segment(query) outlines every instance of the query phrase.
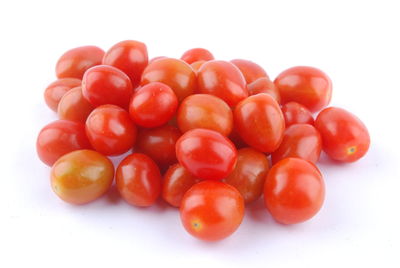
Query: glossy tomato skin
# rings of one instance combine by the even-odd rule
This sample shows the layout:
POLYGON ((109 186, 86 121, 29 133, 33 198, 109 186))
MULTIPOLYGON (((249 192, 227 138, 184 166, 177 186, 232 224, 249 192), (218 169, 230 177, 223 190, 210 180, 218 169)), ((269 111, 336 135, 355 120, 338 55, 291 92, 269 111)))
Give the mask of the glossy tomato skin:
POLYGON ((135 153, 126 157, 119 165, 116 172, 116 185, 122 197, 131 205, 142 207, 147 207, 154 204, 159 196, 161 191, 161 174, 155 162, 149 157, 143 154, 135 153))
POLYGON ((132 97, 129 106, 129 112, 132 119, 137 125, 144 127, 157 127, 165 124, 172 118, 176 111, 178 106, 178 100, 174 92, 168 85, 157 82, 154 82, 147 84, 137 90, 132 97))
POLYGON ((240 192, 243 197, 246 204, 254 201, 258 199, 261 195, 263 191, 264 183, 270 167, 270 165, 266 155, 252 148, 249 147, 238 150, 238 157, 236 165, 234 169, 223 181, 233 186, 240 192))
POLYGON ((285 128, 284 118, 278 103, 269 95, 265 93, 255 95, 251 96, 242 101, 235 107, 234 114, 234 121, 236 130, 242 139, 250 146, 262 152, 269 153, 275 151, 279 146, 282 140, 285 128))
POLYGON ((91 147, 90 143, 86 136, 85 131, 85 126, 81 123, 64 120, 57 120, 45 126, 40 132, 37 139, 36 146, 37 151, 38 155, 42 162, 49 166, 51 166, 62 156, 73 151, 83 149, 90 149, 91 147))
POLYGON ((199 239, 209 241, 214 241, 223 239, 234 233, 241 224, 244 214, 244 203, 243 198, 239 192, 233 187, 224 183, 216 181, 203 181, 191 187, 185 194, 182 200, 180 208, 181 221, 187 232, 199 239))
POLYGON ((365 155, 369 148, 370 142, 370 138, 368 130, 361 120, 351 113, 343 109, 335 107, 329 107, 320 112, 315 121, 315 126, 321 135, 323 144, 323 149, 332 159, 343 162, 352 162, 356 161, 365 155))
POLYGON ((202 65, 197 74, 198 82, 198 92, 204 94, 209 94, 214 95, 220 98, 226 102, 229 106, 233 107, 239 102, 247 97, 248 93, 245 80, 242 74, 238 68, 233 64, 229 62, 223 61, 214 60, 206 62, 202 65))
POLYGON ((67 92, 73 88, 80 86, 81 86, 81 80, 76 78, 62 78, 53 82, 45 89, 44 96, 45 101, 48 107, 54 111, 57 112, 59 102, 66 92, 67 92))
POLYGON ((259 65, 251 61, 242 59, 235 59, 230 61, 232 63, 239 68, 243 75, 245 79, 247 84, 249 84, 262 77, 266 77, 269 81, 269 78, 267 74, 263 68, 259 65))
POLYGON ((56 65, 56 74, 58 78, 75 78, 82 79, 83 76, 86 70, 94 66, 101 64, 104 53, 102 49, 95 46, 83 46, 69 50, 62 55, 59 59, 56 65))
POLYGON ((81 86, 74 88, 67 92, 62 98, 59 103, 57 112, 60 119, 68 120, 83 123, 85 123, 88 116, 94 108, 83 96, 81 86))
POLYGON ((51 185, 54 192, 64 201, 73 204, 84 204, 96 200, 108 191, 112 183, 114 175, 114 167, 111 161, 106 157, 96 151, 88 150, 78 150, 67 154, 58 159, 52 168, 51 173, 51 185))
POLYGON ((202 48, 194 48, 187 51, 182 55, 181 60, 185 61, 186 63, 191 64, 198 61, 209 61, 214 59, 214 57, 212 53, 206 49, 202 48))
POLYGON ((102 62, 106 65, 110 65, 116 67, 122 71, 130 78, 133 88, 135 88, 139 85, 142 73, 148 63, 148 57, 147 48, 145 44, 141 42, 132 40, 126 40, 118 43, 111 47, 105 54, 102 62))
POLYGON ((167 85, 173 90, 177 97, 180 102, 186 97, 193 94, 196 90, 196 74, 189 64, 181 60, 172 58, 162 58, 154 61, 146 67, 143 73, 141 81, 142 86, 152 82, 159 82, 163 83, 167 85))
POLYGON ((126 152, 132 148, 136 140, 137 131, 136 127, 130 118, 129 113, 118 106, 112 105, 102 105, 93 110, 86 120, 86 133, 91 144, 95 150, 103 154, 112 156, 121 154, 126 152))
POLYGON ((197 74, 199 70, 204 63, 208 61, 201 60, 199 61, 193 62, 191 65, 192 68, 197 74))
POLYGON ((294 224, 303 222, 313 217, 322 207, 325 195, 325 188, 323 178, 321 173, 315 165, 305 160, 297 158, 286 158, 273 165, 269 172, 264 187, 264 201, 267 208, 276 221, 285 224, 294 224))
POLYGON ((287 127, 294 124, 307 124, 314 125, 314 119, 311 113, 305 106, 300 104, 296 102, 289 102, 282 106, 282 110, 285 120, 286 127, 287 127))
POLYGON ((111 104, 119 106, 125 109, 128 109, 130 98, 133 92, 132 85, 128 76, 117 68, 105 65, 100 65, 91 68, 85 72, 82 82, 82 92, 85 98, 95 107, 106 104, 111 104))
POLYGON ((262 77, 258 79, 253 81, 253 82, 248 84, 247 87, 250 96, 251 95, 255 95, 261 93, 266 93, 270 95, 279 103, 281 102, 279 92, 275 85, 269 78, 265 77, 262 77))
POLYGON ((176 144, 176 153, 178 160, 187 170, 200 179, 209 180, 219 180, 227 176, 233 169, 237 159, 237 152, 235 147, 230 140, 218 132, 206 129, 194 129, 187 132, 180 137, 176 144))
POLYGON ((165 56, 157 56, 149 60, 148 64, 149 62, 149 64, 160 59, 169 58, 165 56))
POLYGON ((332 91, 332 83, 329 77, 323 72, 317 68, 305 66, 296 66, 288 69, 279 74, 274 82, 280 93, 282 104, 293 101, 301 104, 308 108, 312 112, 318 111, 328 105, 331 99, 332 91))
POLYGON ((179 108, 177 118, 178 126, 182 132, 186 132, 189 130, 197 128, 202 128, 214 130, 219 132, 225 136, 228 136, 232 130, 233 124, 233 116, 230 107, 221 99, 212 95, 206 94, 194 94, 184 99, 179 108))

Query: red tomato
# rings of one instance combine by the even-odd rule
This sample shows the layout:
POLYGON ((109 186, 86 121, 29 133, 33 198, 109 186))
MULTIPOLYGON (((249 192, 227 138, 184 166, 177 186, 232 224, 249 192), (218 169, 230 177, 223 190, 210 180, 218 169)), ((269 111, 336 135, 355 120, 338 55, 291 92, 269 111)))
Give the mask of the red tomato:
POLYGON ((91 146, 86 136, 85 131, 85 126, 81 123, 64 120, 57 120, 45 126, 40 132, 37 139, 36 146, 37 151, 38 155, 42 162, 49 166, 51 166, 62 156, 68 153, 76 150, 85 149, 90 149, 91 146))
POLYGON ((247 147, 242 149, 238 150, 238 156, 236 165, 234 169, 223 181, 233 186, 240 192, 244 199, 245 203, 249 203, 254 201, 258 199, 261 195, 263 191, 263 188, 266 177, 269 170, 269 162, 266 156, 262 153, 252 148, 247 147))
POLYGON ((187 51, 182 55, 181 59, 189 64, 191 64, 197 61, 203 60, 205 61, 209 61, 214 59, 214 57, 211 52, 203 48, 194 48, 187 51))
POLYGON ((187 132, 180 137, 176 144, 176 154, 179 162, 190 172, 197 177, 203 179, 219 180, 227 176, 233 170, 237 157, 237 152, 235 147, 230 140, 218 132, 212 130, 202 129, 194 129, 187 132))
POLYGON ((190 234, 199 239, 210 241, 223 239, 234 233, 241 224, 244 214, 244 203, 243 198, 239 192, 233 187, 224 183, 216 181, 202 181, 189 189, 185 194, 182 200, 180 210, 181 220, 184 227, 190 234))
POLYGON ((178 126, 182 132, 197 128, 202 128, 214 130, 219 132, 225 136, 229 135, 233 126, 233 116, 230 107, 221 99, 212 95, 204 94, 195 94, 184 99, 179 108, 177 118, 178 126))
POLYGON ((247 90, 248 88, 249 95, 255 95, 261 93, 266 93, 270 95, 279 103, 280 103, 280 97, 279 92, 275 85, 269 78, 265 77, 262 77, 258 79, 247 85, 247 90))
POLYGON ((364 156, 368 151, 370 143, 370 137, 366 127, 359 118, 344 109, 333 107, 329 107, 320 112, 315 122, 315 126, 321 135, 323 144, 323 149, 332 159, 343 162, 353 162, 364 156))
POLYGON ((89 150, 78 150, 67 154, 58 159, 52 168, 51 173, 51 185, 54 192, 64 201, 73 204, 84 204, 96 200, 108 191, 112 183, 114 175, 114 167, 111 161, 106 157, 95 151, 89 150))
POLYGON ((320 70, 312 67, 302 66, 290 68, 284 71, 276 78, 274 82, 280 93, 282 104, 293 101, 301 104, 307 107, 312 112, 318 111, 328 105, 331 99, 332 91, 332 84, 330 78, 320 70))
POLYGON ((294 102, 289 102, 282 106, 282 110, 285 120, 286 127, 287 127, 294 124, 307 124, 314 125, 314 119, 310 111, 304 106, 298 103, 294 102))
POLYGON ((208 61, 201 60, 199 61, 193 62, 191 65, 192 69, 197 73, 202 65, 206 62, 208 61))
POLYGON ((284 118, 278 103, 269 95, 264 93, 251 96, 240 102, 236 107, 234 111, 234 121, 236 129, 243 140, 252 147, 260 151, 268 153, 276 150, 279 146, 282 140, 285 128, 284 118))
POLYGON ((67 92, 62 98, 59 103, 58 108, 58 115, 60 119, 62 119, 79 122, 81 123, 85 123, 88 116, 94 108, 83 96, 81 86, 74 88, 67 92))
POLYGON ((93 110, 86 122, 86 133, 92 146, 97 151, 106 155, 118 155, 126 152, 132 148, 135 142, 137 131, 135 125, 131 120, 128 112, 118 106, 112 105, 102 105, 93 110))
POLYGON ((57 112, 59 102, 66 92, 75 87, 81 86, 81 80, 76 78, 62 78, 53 82, 45 89, 44 96, 45 101, 49 108, 57 112))
POLYGON ((137 152, 126 157, 119 165, 116 172, 116 185, 122 197, 130 204, 135 206, 146 207, 153 205, 159 196, 161 191, 161 175, 159 169, 152 159, 145 155, 137 152))
POLYGON ((82 46, 69 50, 62 55, 59 59, 56 65, 56 74, 58 78, 75 78, 82 79, 83 76, 86 70, 96 65, 101 64, 104 54, 103 50, 95 46, 82 46))
POLYGON ((208 94, 214 95, 222 99, 230 106, 235 106, 239 102, 247 97, 248 93, 245 80, 242 74, 238 68, 230 62, 213 60, 207 62, 202 65, 198 72, 198 89, 199 93, 208 94))
POLYGON ((247 84, 249 84, 262 77, 266 77, 269 81, 269 78, 267 74, 263 68, 257 64, 251 61, 242 59, 235 59, 230 61, 232 63, 239 68, 243 75, 245 79, 247 84))
POLYGON ((172 118, 176 111, 178 106, 178 100, 172 89, 168 86, 162 83, 157 82, 153 82, 145 85, 135 92, 131 99, 129 107, 129 112, 132 119, 137 125, 144 127, 155 127, 163 125, 169 121, 172 118))
POLYGON ((265 182, 264 195, 265 205, 275 219, 279 222, 285 224, 293 224, 305 221, 313 217, 321 208, 324 200, 325 192, 325 188, 323 178, 321 173, 316 166, 306 160, 295 158, 285 158, 274 165, 269 172, 265 182))
POLYGON ((82 92, 85 98, 95 107, 106 104, 113 104, 121 107, 127 110, 130 98, 133 92, 132 85, 128 76, 117 68, 105 65, 101 65, 90 68, 85 74, 82 81, 82 92))
POLYGON ((107 51, 104 56, 103 60, 103 64, 113 66, 119 69, 125 73, 130 78, 133 88, 135 88, 139 85, 142 73, 148 63, 148 57, 147 48, 145 44, 141 42, 132 40, 126 40, 116 44, 107 51))
POLYGON ((157 56, 149 60, 148 64, 149 62, 149 64, 160 59, 164 59, 169 57, 163 56, 157 56))

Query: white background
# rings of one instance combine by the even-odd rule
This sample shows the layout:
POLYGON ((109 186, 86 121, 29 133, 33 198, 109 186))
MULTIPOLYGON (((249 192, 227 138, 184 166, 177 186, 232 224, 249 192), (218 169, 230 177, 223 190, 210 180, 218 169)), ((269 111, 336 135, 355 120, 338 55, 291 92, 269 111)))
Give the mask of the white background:
POLYGON ((394 1, 178 1, 0 1, 0 71, 1 113, 0 148, 1 152, 0 201, 0 267, 116 267, 140 267, 172 265, 179 267, 229 266, 233 267, 365 267, 370 265, 382 267, 399 267, 400 237, 399 107, 400 75, 400 9, 394 1), (186 50, 193 47, 206 47, 219 59, 243 58, 252 60, 263 66, 272 78, 284 69, 296 65, 311 65, 322 69, 331 77, 334 86, 332 104, 346 108, 360 117, 369 128, 372 140, 371 148, 366 157, 354 164, 337 165, 323 157, 319 165, 325 176, 327 188, 326 202, 319 214, 309 222, 293 226, 283 226, 273 222, 260 201, 247 209, 244 223, 233 236, 221 242, 207 243, 193 239, 182 228, 177 211, 163 204, 145 210, 132 207, 120 200, 114 190, 102 199, 85 206, 73 206, 62 202, 52 192, 49 185, 49 169, 37 159, 35 148, 36 135, 42 126, 56 119, 56 115, 46 107, 42 97, 44 88, 55 79, 54 66, 59 56, 68 49, 83 45, 97 45, 105 49, 124 39, 134 39, 147 43, 150 57, 162 55, 178 58, 186 50))

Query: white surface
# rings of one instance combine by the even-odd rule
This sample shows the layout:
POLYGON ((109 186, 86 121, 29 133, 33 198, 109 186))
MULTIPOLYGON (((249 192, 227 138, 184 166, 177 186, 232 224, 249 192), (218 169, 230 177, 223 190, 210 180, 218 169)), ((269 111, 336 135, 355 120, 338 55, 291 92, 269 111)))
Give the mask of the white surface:
POLYGON ((397 255, 400 250, 399 219, 400 205, 399 109, 400 71, 399 8, 395 5, 397 1, 299 1, 192 1, 92 1, 1 1, 0 6, 0 30, 1 117, 0 146, 1 150, 0 209, 0 267, 99 267, 134 267, 161 266, 174 263, 176 267, 213 267, 217 264, 232 267, 365 267, 371 265, 382 267, 400 267, 397 255), (274 222, 260 202, 247 209, 245 220, 237 232, 228 239, 217 243, 204 243, 191 238, 181 226, 177 211, 165 205, 158 205, 148 209, 140 209, 129 206, 118 198, 115 192, 87 206, 71 206, 60 201, 49 188, 49 169, 36 158, 35 139, 40 128, 57 117, 45 105, 42 96, 44 88, 54 79, 54 63, 65 50, 82 45, 98 45, 105 49, 123 39, 136 39, 146 43, 151 57, 162 55, 178 57, 187 49, 200 46, 210 49, 218 59, 246 58, 261 64, 273 78, 286 68, 296 65, 309 65, 319 67, 331 76, 334 86, 332 104, 346 108, 360 117, 369 128, 372 142, 368 155, 356 164, 338 165, 323 159, 319 165, 325 176, 327 188, 326 202, 320 213, 312 221, 294 226, 283 226, 274 222))

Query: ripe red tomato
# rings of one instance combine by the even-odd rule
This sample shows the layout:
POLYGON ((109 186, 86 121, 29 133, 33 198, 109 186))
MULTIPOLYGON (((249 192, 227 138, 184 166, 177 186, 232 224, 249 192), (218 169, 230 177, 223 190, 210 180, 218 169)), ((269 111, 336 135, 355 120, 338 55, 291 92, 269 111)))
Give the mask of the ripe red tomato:
POLYGON ((57 112, 59 102, 66 92, 75 87, 81 86, 81 80, 76 78, 62 78, 53 82, 45 89, 44 96, 45 101, 49 108, 57 112))
POLYGON ((269 81, 269 78, 267 74, 263 68, 259 65, 251 61, 242 59, 235 59, 230 61, 232 63, 239 68, 243 75, 245 79, 247 84, 249 84, 262 77, 266 77, 269 81))
POLYGON ((159 196, 161 191, 161 175, 159 169, 152 159, 145 155, 137 152, 126 157, 119 165, 116 172, 116 185, 122 197, 130 204, 135 206, 146 207, 154 204, 159 196))
POLYGON ((182 200, 180 210, 181 220, 184 227, 190 234, 199 239, 210 241, 220 240, 229 236, 234 233, 241 224, 244 214, 244 203, 243 198, 239 192, 233 187, 224 183, 216 181, 203 181, 191 187, 185 194, 182 200))
POLYGON ((195 94, 184 99, 179 108, 177 118, 178 126, 182 132, 197 128, 202 128, 214 130, 219 132, 225 136, 229 135, 233 126, 233 116, 230 107, 221 99, 212 95, 204 94, 195 94))
POLYGON ((263 191, 264 184, 267 174, 269 170, 269 162, 266 155, 252 148, 249 147, 238 150, 238 156, 236 165, 234 169, 223 181, 233 186, 240 192, 244 199, 245 203, 249 203, 254 201, 258 199, 261 195, 263 191))
POLYGON ((85 98, 95 107, 106 104, 113 104, 121 107, 127 110, 130 98, 133 92, 132 85, 128 76, 117 68, 105 65, 101 65, 90 68, 84 75, 82 82, 82 92, 85 98))
POLYGON ((312 67, 302 66, 296 66, 288 69, 284 71, 276 78, 274 82, 280 93, 282 104, 293 101, 301 104, 307 107, 312 112, 318 111, 328 105, 331 99, 332 91, 332 84, 330 78, 320 70, 312 67))
POLYGON ((315 126, 321 135, 323 144, 323 149, 332 159, 343 162, 353 162, 364 156, 368 151, 370 143, 370 137, 366 127, 359 118, 344 109, 333 107, 323 109, 317 117, 315 122, 315 126))
POLYGON ((313 217, 321 208, 324 200, 325 192, 325 188, 323 178, 321 173, 315 165, 305 160, 297 158, 285 158, 274 165, 269 172, 265 181, 264 196, 265 205, 275 219, 279 222, 285 224, 293 224, 305 221, 313 217))
POLYGON ((178 100, 172 89, 168 86, 162 83, 157 82, 153 82, 143 86, 135 92, 131 99, 129 107, 129 112, 132 119, 137 125, 144 127, 155 127, 160 126, 168 122, 172 118, 176 111, 178 106, 178 100))
POLYGON ((286 127, 287 127, 294 124, 307 124, 314 125, 314 119, 311 113, 305 106, 300 104, 296 102, 289 102, 282 106, 282 110, 285 120, 286 127))
POLYGON ((191 65, 192 69, 197 73, 201 67, 205 62, 206 62, 208 61, 201 60, 199 61, 193 62, 191 65))
POLYGON ((45 126, 40 132, 37 139, 36 146, 37 151, 38 155, 42 162, 49 166, 51 166, 62 156, 68 153, 76 150, 85 149, 90 149, 91 147, 90 143, 86 136, 85 131, 85 126, 81 123, 64 120, 57 120, 45 126))
POLYGON ((103 64, 108 65, 114 66, 122 71, 130 78, 133 88, 135 88, 139 85, 141 76, 144 70, 148 63, 148 57, 147 48, 145 44, 141 42, 132 40, 126 40, 116 44, 109 49, 105 54, 103 60, 103 64))
POLYGON ((93 110, 86 122, 86 133, 91 144, 96 151, 106 155, 118 155, 126 152, 132 148, 135 142, 137 133, 136 127, 130 118, 129 113, 120 107, 113 105, 102 105, 93 110))
POLYGON ((218 180, 227 176, 233 169, 237 159, 237 152, 235 147, 230 140, 218 132, 212 130, 202 129, 194 129, 187 132, 180 137, 176 144, 176 154, 179 162, 190 172, 197 177, 206 180, 218 180))
POLYGON ((58 159, 52 168, 51 173, 51 185, 54 192, 64 201, 73 204, 84 204, 96 200, 108 191, 112 183, 114 175, 114 167, 111 161, 106 157, 95 151, 89 150, 77 150, 67 154, 58 159))
POLYGON ((141 85, 145 85, 151 82, 160 82, 165 84, 169 86, 173 90, 177 97, 180 102, 186 97, 193 94, 196 89, 196 75, 194 71, 189 64, 181 60, 172 58, 163 58, 155 61, 148 65, 144 71, 142 76, 141 85))
POLYGON ((94 108, 83 96, 81 86, 74 88, 67 92, 62 98, 59 103, 58 108, 58 115, 60 119, 62 119, 79 122, 81 123, 85 123, 88 116, 94 108))
POLYGON ((198 77, 198 89, 199 93, 208 94, 214 95, 224 100, 229 106, 233 107, 239 102, 247 97, 248 93, 245 80, 242 74, 238 68, 233 64, 229 62, 213 60, 214 61, 209 61, 203 64, 197 73, 198 77))
POLYGON ((104 54, 103 50, 95 46, 82 46, 69 50, 62 55, 59 59, 56 65, 56 74, 58 78, 75 78, 82 79, 83 76, 86 70, 94 66, 101 64, 104 54))
POLYGON ((279 146, 282 140, 285 128, 284 118, 278 103, 269 95, 264 93, 251 96, 242 101, 235 107, 234 114, 234 119, 235 127, 242 139, 250 146, 262 152, 266 152, 267 153, 275 151, 279 146))
POLYGON ((247 85, 247 90, 248 88, 249 95, 255 95, 261 93, 266 93, 270 95, 279 103, 281 102, 279 92, 275 85, 269 78, 265 77, 262 77, 258 79, 247 85))
POLYGON ((205 61, 209 61, 214 59, 214 57, 211 52, 203 48, 194 48, 187 51, 182 55, 181 59, 189 64, 191 64, 197 61, 203 60, 205 61))

